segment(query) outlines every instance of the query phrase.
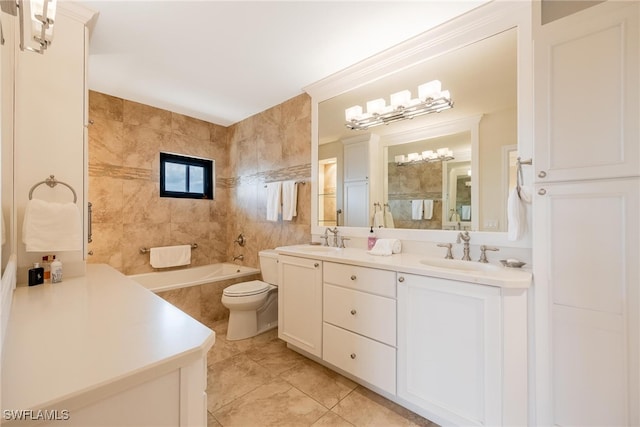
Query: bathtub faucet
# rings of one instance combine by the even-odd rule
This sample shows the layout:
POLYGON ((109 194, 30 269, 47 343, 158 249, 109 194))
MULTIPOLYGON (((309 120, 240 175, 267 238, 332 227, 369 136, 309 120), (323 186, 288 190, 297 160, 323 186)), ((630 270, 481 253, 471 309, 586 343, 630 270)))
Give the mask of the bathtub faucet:
POLYGON ((237 255, 233 257, 233 261, 240 260, 244 260, 244 255, 242 254, 238 255, 237 255))

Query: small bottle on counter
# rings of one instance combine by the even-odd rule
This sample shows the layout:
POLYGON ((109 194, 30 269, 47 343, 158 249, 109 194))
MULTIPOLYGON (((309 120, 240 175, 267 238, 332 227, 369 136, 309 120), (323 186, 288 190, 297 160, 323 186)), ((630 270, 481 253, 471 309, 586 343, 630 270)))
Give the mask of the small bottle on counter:
POLYGON ((377 240, 375 233, 372 226, 370 230, 370 233, 368 239, 368 250, 370 250, 374 247, 377 240))
POLYGON ((34 263, 34 266, 28 272, 28 285, 31 286, 42 284, 44 283, 44 268, 40 267, 40 263, 34 263))
POLYGON ((56 259, 54 254, 54 259, 52 263, 51 264, 51 283, 57 283, 62 282, 63 276, 63 272, 62 265, 61 261, 56 259))
POLYGON ((50 267, 50 256, 46 255, 42 257, 42 262, 41 264, 44 270, 44 276, 43 274, 44 280, 46 283, 50 282, 50 272, 51 274, 50 267))

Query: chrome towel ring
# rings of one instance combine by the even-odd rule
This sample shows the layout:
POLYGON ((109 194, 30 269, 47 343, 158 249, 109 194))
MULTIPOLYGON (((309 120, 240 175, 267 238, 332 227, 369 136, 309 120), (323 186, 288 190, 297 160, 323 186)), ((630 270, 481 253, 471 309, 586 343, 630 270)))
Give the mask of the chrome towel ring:
POLYGON ((55 175, 50 175, 46 180, 39 182, 32 186, 29 192, 29 200, 31 200, 33 192, 39 185, 45 184, 51 188, 53 188, 59 184, 66 186, 73 194, 74 198, 73 202, 76 203, 77 201, 77 195, 74 189, 68 184, 64 182, 55 179, 55 175))

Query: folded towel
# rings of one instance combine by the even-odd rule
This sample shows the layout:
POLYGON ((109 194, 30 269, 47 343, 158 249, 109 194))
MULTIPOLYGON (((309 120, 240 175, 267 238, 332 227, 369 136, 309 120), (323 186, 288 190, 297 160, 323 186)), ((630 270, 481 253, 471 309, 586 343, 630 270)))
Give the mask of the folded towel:
POLYGON ((282 214, 283 220, 290 221, 297 215, 297 186, 296 181, 283 181, 282 184, 282 214))
POLYGON ((387 256, 401 252, 401 241, 397 239, 387 238, 382 239, 377 239, 377 240, 374 246, 368 253, 372 255, 387 256))
POLYGON ((382 212, 377 210, 374 214, 373 219, 373 227, 376 228, 384 227, 384 217, 382 212))
POLYGON ((266 220, 277 222, 280 211, 281 206, 282 182, 274 182, 266 184, 267 188, 266 215, 266 220))
POLYGON ((424 219, 431 220, 433 216, 433 207, 434 203, 433 200, 427 199, 423 201, 424 205, 424 219))
POLYGON ((423 217, 423 200, 412 200, 411 203, 411 214, 412 220, 421 220, 423 217))
POLYGON ((73 202, 63 203, 48 202, 40 199, 33 199, 27 202, 23 224, 22 239, 26 246, 26 252, 33 252, 70 251, 82 250, 83 234, 80 212, 77 205, 73 202))
POLYGON ((471 206, 469 205, 462 205, 461 208, 461 214, 460 216, 462 221, 470 221, 471 219, 471 206))
POLYGON ((393 216, 390 210, 386 210, 384 216, 384 223, 386 228, 395 228, 393 216))
POLYGON ((156 247, 150 248, 150 263, 153 268, 163 268, 187 265, 191 263, 191 245, 179 245, 177 246, 156 247))
POLYGON ((508 198, 507 214, 508 224, 508 241, 516 241, 523 237, 527 230, 527 225, 526 204, 530 203, 531 197, 530 198, 531 193, 528 187, 522 186, 520 192, 520 198, 518 195, 517 189, 513 188, 510 192, 508 198))

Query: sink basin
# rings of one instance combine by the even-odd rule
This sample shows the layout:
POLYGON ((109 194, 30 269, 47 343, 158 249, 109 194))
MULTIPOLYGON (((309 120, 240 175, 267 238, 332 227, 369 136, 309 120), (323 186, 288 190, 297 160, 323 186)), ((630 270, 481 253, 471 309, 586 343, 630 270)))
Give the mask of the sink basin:
POLYGON ((338 252, 342 250, 342 248, 314 245, 303 245, 299 246, 296 246, 294 250, 303 252, 324 253, 333 253, 338 252))
POLYGON ((500 269, 500 267, 491 264, 472 261, 455 260, 436 258, 426 258, 419 261, 421 264, 437 268, 452 269, 460 271, 475 272, 495 271, 500 269))

